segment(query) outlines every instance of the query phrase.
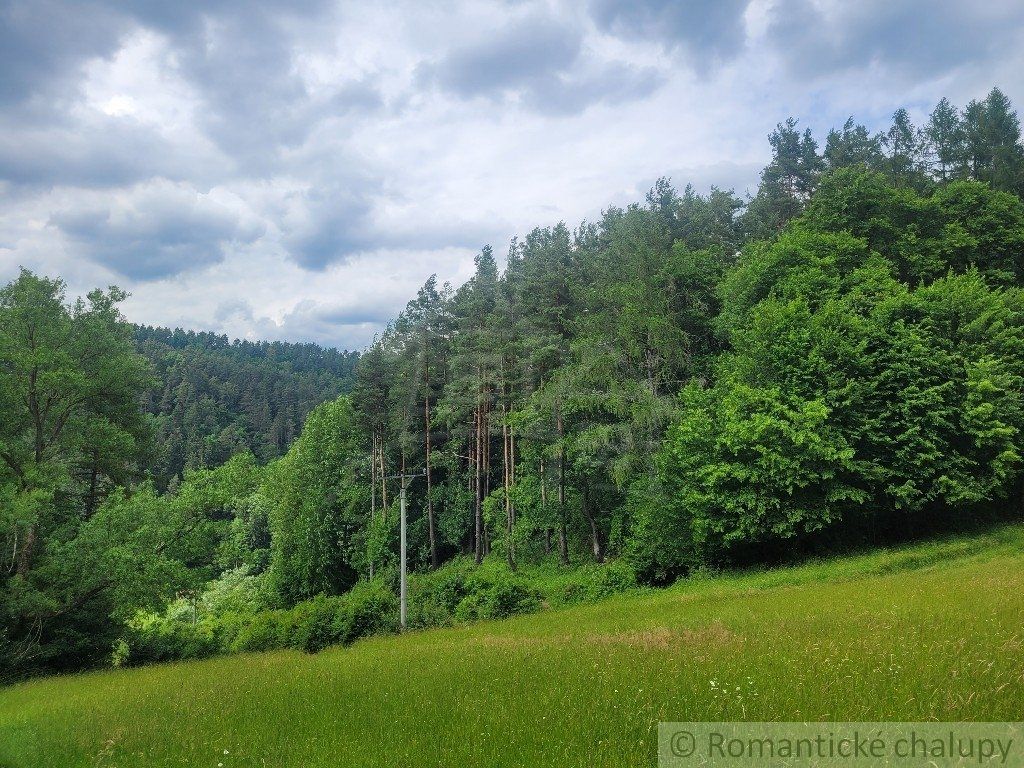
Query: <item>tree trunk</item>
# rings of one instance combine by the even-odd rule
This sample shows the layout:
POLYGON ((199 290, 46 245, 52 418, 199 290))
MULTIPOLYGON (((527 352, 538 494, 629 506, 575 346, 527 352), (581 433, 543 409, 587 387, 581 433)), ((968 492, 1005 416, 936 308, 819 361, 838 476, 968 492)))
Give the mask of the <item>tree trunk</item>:
POLYGON ((491 469, 489 416, 488 399, 489 392, 485 391, 485 396, 483 410, 482 434, 483 444, 483 458, 484 498, 490 495, 490 475, 491 469))
POLYGON ((18 555, 18 559, 16 573, 22 576, 26 576, 31 568, 31 561, 37 538, 37 532, 36 525, 33 524, 28 527, 26 534, 24 543, 18 555))
POLYGON ((386 481, 386 476, 384 452, 384 437, 382 433, 379 442, 380 478, 381 487, 382 510, 382 517, 385 516, 388 507, 386 481))
POLYGON ((483 558, 482 501, 481 491, 482 447, 481 431, 482 425, 482 414, 479 399, 476 411, 475 448, 474 453, 475 475, 474 493, 475 497, 474 510, 475 538, 475 563, 480 564, 483 558))
POLYGON ((481 421, 482 459, 483 464, 482 468, 483 490, 481 498, 481 511, 482 551, 484 557, 490 553, 490 543, 487 529, 484 525, 482 517, 482 501, 490 495, 490 442, 488 401, 489 397, 489 392, 485 387, 481 421))
POLYGON ((94 450, 90 471, 90 477, 89 488, 86 499, 85 510, 87 518, 91 518, 96 508, 97 496, 98 468, 97 466, 98 458, 94 450))
MULTIPOLYGON (((515 448, 514 433, 510 424, 509 427, 509 482, 510 488, 514 487, 516 478, 516 469, 515 448)), ((510 500, 510 513, 513 527, 516 522, 516 511, 514 499, 510 500)))
MULTIPOLYGON (((547 504, 546 483, 544 458, 542 453, 539 462, 540 465, 539 470, 540 486, 541 504, 545 519, 547 518, 547 504)), ((551 553, 551 541, 552 531, 551 527, 545 525, 544 534, 544 554, 547 555, 551 553)))
POLYGON ((17 526, 14 526, 12 530, 12 539, 13 541, 10 559, 10 564, 5 569, 7 574, 13 573, 16 567, 18 551, 18 536, 19 532, 17 526))
POLYGON ((513 527, 514 523, 512 511, 511 498, 510 430, 507 421, 508 412, 507 405, 503 404, 503 412, 504 418, 502 427, 503 445, 503 474, 506 520, 506 532, 507 536, 506 547, 507 562, 510 568, 515 569, 515 557, 513 537, 513 527))
POLYGON ((562 439, 564 435, 563 421, 559 407, 556 413, 556 426, 559 439, 559 457, 558 490, 559 524, 558 536, 559 554, 560 562, 564 565, 569 565, 569 560, 567 542, 565 499, 565 451, 562 439))
MULTIPOLYGON (((371 436, 371 510, 370 519, 371 527, 376 521, 377 491, 376 453, 377 447, 377 436, 376 429, 373 429, 371 436)), ((369 559, 369 577, 372 581, 374 577, 374 564, 372 554, 369 559)))
POLYGON ((600 540, 599 531, 596 521, 592 513, 590 505, 589 493, 584 489, 581 506, 584 516, 589 526, 591 534, 592 551, 595 561, 599 563, 603 561, 603 556, 602 545, 600 540))
MULTIPOLYGON (((475 437, 475 418, 468 426, 466 437, 466 469, 465 473, 466 483, 467 498, 473 496, 475 492, 474 480, 475 480, 473 468, 475 463, 474 453, 475 437)), ((475 544, 476 540, 474 531, 471 527, 463 541, 463 554, 469 554, 475 550, 475 544)), ((475 522, 475 506, 471 511, 475 522)))
POLYGON ((436 569, 439 564, 435 530, 435 524, 431 493, 432 483, 430 458, 431 453, 430 411, 429 404, 429 382, 424 401, 425 435, 425 450, 426 500, 429 544, 432 569, 436 569))
POLYGON ((376 512, 377 492, 376 484, 377 480, 376 463, 377 437, 375 429, 371 438, 372 442, 371 449, 371 514, 370 518, 373 523, 376 519, 376 512))

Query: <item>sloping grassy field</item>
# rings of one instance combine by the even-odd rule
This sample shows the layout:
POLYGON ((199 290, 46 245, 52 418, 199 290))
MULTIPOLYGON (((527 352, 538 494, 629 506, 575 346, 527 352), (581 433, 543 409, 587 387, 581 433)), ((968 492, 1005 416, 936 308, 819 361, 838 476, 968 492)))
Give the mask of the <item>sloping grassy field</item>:
POLYGON ((782 569, 688 582, 667 590, 616 597, 597 604, 479 625, 372 639, 315 655, 281 652, 38 680, 0 690, 0 766, 424 766, 641 766, 654 764, 658 720, 1019 720, 1024 718, 1024 526, 1008 526, 986 534, 782 569))

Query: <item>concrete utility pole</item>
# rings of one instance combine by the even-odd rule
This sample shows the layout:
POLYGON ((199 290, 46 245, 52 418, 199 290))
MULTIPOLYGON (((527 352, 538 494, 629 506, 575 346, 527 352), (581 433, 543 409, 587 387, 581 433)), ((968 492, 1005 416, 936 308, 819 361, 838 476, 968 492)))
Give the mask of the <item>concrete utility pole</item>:
POLYGON ((408 482, 403 478, 400 497, 400 629, 405 630, 407 622, 407 524, 406 501, 406 489, 408 482))
POLYGON ((416 477, 425 476, 425 471, 414 474, 402 474, 392 476, 388 479, 397 479, 401 480, 400 491, 400 629, 405 630, 407 623, 407 523, 406 500, 406 488, 416 477))

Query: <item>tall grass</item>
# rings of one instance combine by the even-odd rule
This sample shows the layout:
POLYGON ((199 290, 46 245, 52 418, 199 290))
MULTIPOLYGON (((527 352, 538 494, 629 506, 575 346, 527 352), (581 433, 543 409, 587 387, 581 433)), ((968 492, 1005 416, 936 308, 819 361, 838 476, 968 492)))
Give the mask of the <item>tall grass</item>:
POLYGON ((0 690, 0 766, 360 766, 479 765, 639 766, 653 764, 658 720, 1020 720, 1024 708, 1024 526, 1009 526, 987 534, 766 571, 698 578, 669 589, 616 596, 600 602, 492 622, 369 639, 314 655, 287 651, 38 680, 0 690))

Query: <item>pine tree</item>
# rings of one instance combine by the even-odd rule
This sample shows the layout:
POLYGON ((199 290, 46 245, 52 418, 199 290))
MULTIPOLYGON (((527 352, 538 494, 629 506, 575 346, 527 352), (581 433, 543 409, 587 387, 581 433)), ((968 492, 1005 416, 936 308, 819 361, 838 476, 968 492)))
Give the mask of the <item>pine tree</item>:
POLYGON ((970 101, 964 112, 963 120, 969 166, 972 177, 992 184, 994 188, 1018 193, 1024 190, 1024 149, 1020 144, 1020 128, 1018 118, 1008 98, 998 88, 994 88, 983 101, 970 101))
POLYGON ((947 182, 966 175, 966 135, 959 111, 944 97, 939 102, 929 117, 929 121, 924 131, 932 174, 941 182, 947 182))
POLYGON ((779 124, 769 137, 772 153, 772 160, 761 173, 761 184, 757 194, 750 202, 743 218, 745 232, 753 238, 768 238, 774 236, 793 218, 801 212, 815 190, 824 165, 817 151, 817 144, 808 128, 801 133, 797 128, 797 120, 791 117, 779 124))
POLYGON ((923 170, 925 166, 922 149, 923 145, 921 134, 912 123, 906 109, 900 108, 894 113, 890 129, 882 136, 881 141, 885 150, 887 174, 893 186, 898 187, 908 186, 916 189, 922 186, 924 179, 923 170))
POLYGON ((475 275, 456 292, 451 301, 451 311, 454 334, 450 362, 451 371, 437 415, 445 421, 450 435, 465 434, 464 453, 453 446, 466 463, 464 467, 472 499, 472 550, 478 563, 487 552, 488 542, 484 523, 483 504, 490 490, 490 457, 491 421, 496 391, 498 360, 487 320, 496 307, 499 279, 497 265, 490 246, 486 246, 475 259, 475 275))

